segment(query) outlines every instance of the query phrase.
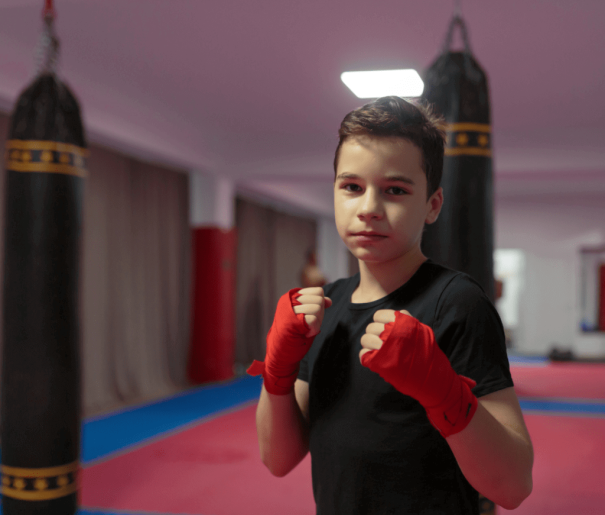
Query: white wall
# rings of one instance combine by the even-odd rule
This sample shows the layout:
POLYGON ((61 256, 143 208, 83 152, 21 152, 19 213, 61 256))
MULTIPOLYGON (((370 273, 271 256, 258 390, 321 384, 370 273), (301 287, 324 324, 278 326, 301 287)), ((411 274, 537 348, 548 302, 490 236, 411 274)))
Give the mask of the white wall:
POLYGON ((189 172, 190 222, 191 227, 218 227, 225 230, 229 230, 233 227, 235 219, 235 185, 233 181, 227 178, 195 170, 189 172))
POLYGON ((495 236, 496 248, 512 248, 524 250, 526 257, 526 282, 522 299, 517 342, 517 350, 538 355, 547 353, 553 345, 572 348, 578 355, 588 357, 605 356, 605 336, 581 334, 579 329, 580 261, 579 247, 599 246, 605 243, 605 195, 576 194, 572 195, 555 194, 551 195, 520 195, 497 198, 495 212, 495 236))

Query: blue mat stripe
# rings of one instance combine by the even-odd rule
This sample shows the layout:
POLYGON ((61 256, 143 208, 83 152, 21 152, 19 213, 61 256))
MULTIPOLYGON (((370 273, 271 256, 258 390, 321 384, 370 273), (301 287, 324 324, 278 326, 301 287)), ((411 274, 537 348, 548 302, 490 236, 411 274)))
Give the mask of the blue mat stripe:
POLYGON ((525 365, 546 365, 549 361, 547 357, 541 356, 526 356, 520 355, 510 354, 508 355, 509 363, 512 365, 524 364, 525 365))
POLYGON ((589 402, 583 401, 579 402, 569 401, 560 401, 525 399, 521 398, 519 401, 523 411, 538 411, 546 413, 576 414, 600 416, 605 416, 605 402, 589 402))
POLYGON ((173 431, 181 427, 214 414, 257 399, 260 394, 262 378, 245 376, 229 382, 200 387, 160 401, 102 417, 94 417, 84 421, 82 429, 82 463, 85 464, 162 434, 173 431))
POLYGON ((154 512, 142 511, 120 510, 90 508, 80 507, 77 512, 77 515, 184 515, 186 514, 172 513, 166 513, 154 512))
MULTIPOLYGON (((88 419, 83 423, 82 444, 82 460, 83 464, 127 448, 225 410, 258 399, 262 382, 262 378, 247 376, 225 383, 201 387, 161 401, 105 416, 88 419)), ((520 399, 521 407, 525 410, 549 412, 568 412, 572 414, 586 414, 605 415, 605 403, 555 401, 546 399, 520 399)))
MULTIPOLYGON (((86 508, 79 508, 76 513, 78 515, 185 515, 176 513, 174 514, 155 512, 138 511, 122 510, 104 509, 86 508)), ((2 505, 0 501, 0 515, 3 513, 2 509, 2 505)))

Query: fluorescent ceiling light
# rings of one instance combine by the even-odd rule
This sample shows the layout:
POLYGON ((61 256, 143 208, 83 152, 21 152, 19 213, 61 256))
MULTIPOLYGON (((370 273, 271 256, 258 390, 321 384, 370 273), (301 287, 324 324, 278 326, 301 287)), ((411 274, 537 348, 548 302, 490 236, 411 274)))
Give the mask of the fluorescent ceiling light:
POLYGON ((346 86, 359 98, 375 98, 392 95, 403 97, 419 97, 422 93, 425 85, 416 70, 412 69, 399 69, 396 70, 360 71, 350 72, 345 72, 341 74, 341 79, 346 86))

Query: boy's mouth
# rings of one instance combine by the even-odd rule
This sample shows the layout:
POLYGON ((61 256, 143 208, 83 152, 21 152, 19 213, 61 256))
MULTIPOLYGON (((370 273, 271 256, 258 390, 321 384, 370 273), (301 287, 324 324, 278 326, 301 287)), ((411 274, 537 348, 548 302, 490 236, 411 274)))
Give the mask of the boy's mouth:
POLYGON ((351 233, 351 235, 356 241, 361 242, 370 242, 377 241, 382 239, 387 238, 387 236, 374 231, 361 231, 357 232, 351 233))

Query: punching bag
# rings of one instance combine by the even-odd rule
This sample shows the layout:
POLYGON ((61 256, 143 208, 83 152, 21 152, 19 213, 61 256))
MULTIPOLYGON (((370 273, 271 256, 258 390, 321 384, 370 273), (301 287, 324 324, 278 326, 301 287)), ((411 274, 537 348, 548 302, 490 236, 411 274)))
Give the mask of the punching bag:
POLYGON ((442 52, 425 73, 423 99, 435 106, 437 112, 443 116, 447 124, 447 136, 442 183, 444 194, 444 204, 437 222, 426 227, 422 242, 422 249, 425 255, 446 266, 466 273, 478 281, 490 299, 494 300, 493 253, 493 186, 489 95, 486 75, 471 53, 465 23, 458 14, 451 21, 442 52), (465 48, 459 52, 450 51, 455 27, 460 27, 465 48))
POLYGON ((36 78, 20 96, 12 114, 6 150, 6 184, 4 242, 3 337, 1 405, 2 479, 3 515, 72 514, 77 510, 80 420, 80 376, 78 294, 80 241, 86 146, 78 103, 70 91, 55 75, 54 66, 58 44, 54 36, 52 5, 47 1, 43 39, 44 61, 36 78))

